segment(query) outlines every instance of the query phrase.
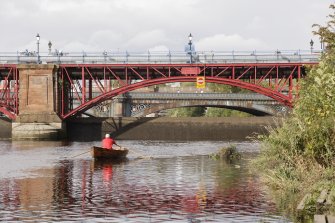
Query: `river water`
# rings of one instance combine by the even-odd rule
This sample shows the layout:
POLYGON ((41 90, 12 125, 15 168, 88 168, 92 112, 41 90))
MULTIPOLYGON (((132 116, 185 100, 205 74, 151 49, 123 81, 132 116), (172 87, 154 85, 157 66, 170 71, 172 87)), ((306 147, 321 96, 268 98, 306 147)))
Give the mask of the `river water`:
POLYGON ((211 142, 207 141, 189 142, 143 141, 118 141, 118 143, 130 149, 129 160, 123 163, 95 162, 87 151, 93 145, 99 145, 100 142, 79 143, 75 142, 2 142, 0 144, 0 221, 5 222, 139 222, 281 222, 290 222, 290 219, 285 218, 276 207, 257 176, 251 173, 248 168, 248 162, 257 155, 260 146, 256 143, 244 141, 234 142, 211 142), (241 161, 234 163, 211 159, 208 155, 219 150, 219 148, 233 143, 242 154, 241 161))

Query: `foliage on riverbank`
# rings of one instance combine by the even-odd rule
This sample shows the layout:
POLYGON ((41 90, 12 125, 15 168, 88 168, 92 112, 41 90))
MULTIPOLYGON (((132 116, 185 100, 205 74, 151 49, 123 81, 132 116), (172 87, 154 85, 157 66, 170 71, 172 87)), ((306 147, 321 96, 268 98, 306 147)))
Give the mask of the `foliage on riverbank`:
POLYGON ((236 110, 221 108, 209 107, 207 108, 203 107, 186 107, 182 108, 177 108, 168 110, 168 116, 171 117, 251 117, 252 115, 247 113, 238 111, 236 110))
POLYGON ((281 127, 270 129, 270 134, 267 136, 260 136, 262 150, 259 158, 256 162, 257 169, 262 170, 265 181, 274 188, 282 195, 281 199, 286 196, 291 198, 294 193, 297 199, 290 205, 293 212, 296 204, 306 193, 312 193, 312 198, 307 203, 307 210, 314 211, 314 206, 317 195, 323 189, 329 189, 333 201, 332 205, 327 211, 335 211, 335 98, 335 35, 334 31, 335 19, 335 5, 330 5, 334 12, 330 17, 331 21, 327 22, 327 26, 314 25, 317 29, 316 33, 326 45, 326 49, 321 58, 319 65, 312 67, 304 81, 302 82, 298 100, 296 101, 294 109, 291 116, 283 121, 281 127))
POLYGON ((223 147, 217 152, 209 155, 210 157, 211 158, 216 160, 220 159, 222 160, 226 160, 227 162, 231 162, 236 161, 241 159, 241 153, 238 152, 236 147, 237 146, 231 145, 227 147, 223 147))
POLYGON ((167 115, 170 117, 201 117, 203 116, 205 112, 205 108, 203 107, 183 107, 181 108, 177 108, 168 110, 168 111, 167 115))

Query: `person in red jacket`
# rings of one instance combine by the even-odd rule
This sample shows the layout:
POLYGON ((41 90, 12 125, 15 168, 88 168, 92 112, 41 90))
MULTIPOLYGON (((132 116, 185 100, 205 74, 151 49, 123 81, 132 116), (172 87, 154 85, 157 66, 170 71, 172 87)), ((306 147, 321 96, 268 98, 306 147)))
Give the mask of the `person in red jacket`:
POLYGON ((102 141, 102 147, 106 149, 110 149, 111 150, 113 146, 113 144, 114 144, 118 146, 113 138, 110 137, 110 134, 106 134, 104 139, 102 141))

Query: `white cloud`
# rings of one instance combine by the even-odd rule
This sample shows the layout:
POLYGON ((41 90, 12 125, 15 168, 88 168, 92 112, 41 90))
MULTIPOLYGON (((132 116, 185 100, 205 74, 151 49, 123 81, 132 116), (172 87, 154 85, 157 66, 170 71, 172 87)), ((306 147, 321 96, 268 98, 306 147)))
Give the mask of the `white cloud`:
POLYGON ((232 35, 218 34, 210 37, 206 37, 195 42, 195 47, 197 51, 221 51, 242 50, 262 50, 267 49, 267 47, 265 43, 264 43, 260 40, 253 38, 246 39, 237 34, 232 35))
POLYGON ((73 41, 75 42, 70 42, 64 45, 65 46, 61 49, 57 49, 59 50, 63 50, 65 52, 84 52, 82 51, 89 52, 98 52, 98 51, 102 52, 103 50, 98 46, 85 43, 84 43, 77 41, 73 41))
MULTIPOLYGON (((191 8, 198 4, 199 0, 181 0, 183 1, 177 0, 127 0, 111 0, 117 8, 121 9, 132 10, 142 10, 146 11, 156 10, 160 10, 160 13, 170 13, 164 10, 170 8, 175 8, 175 9, 179 8, 184 9, 187 7, 191 8)), ((155 13, 154 11, 152 12, 155 13)))
MULTIPOLYGON (((257 0, 250 1, 242 0, 9 0, 0 0, 0 25, 2 32, 0 47, 0 52, 9 51, 14 52, 18 49, 29 48, 34 51, 36 47, 35 36, 39 32, 41 36, 41 49, 47 50, 47 43, 50 39, 57 49, 82 51, 116 49, 132 51, 145 51, 165 47, 169 49, 182 51, 187 41, 187 36, 191 32, 194 37, 196 50, 229 50, 298 49, 309 49, 309 39, 313 38, 311 27, 313 23, 325 24, 327 15, 331 12, 328 7, 334 0, 310 0, 307 4, 306 0, 283 0, 279 1, 257 0)), ((315 46, 319 45, 315 36, 315 46)))
POLYGON ((120 32, 116 32, 111 30, 99 30, 91 35, 89 42, 95 45, 100 45, 100 47, 103 47, 107 49, 114 48, 112 49, 120 48, 120 45, 122 45, 124 40, 124 36, 120 32))
POLYGON ((138 33, 130 38, 126 43, 124 46, 129 50, 131 49, 135 49, 139 50, 140 49, 145 50, 153 47, 162 43, 168 42, 168 38, 163 30, 151 30, 149 31, 145 31, 138 33))
POLYGON ((163 45, 157 45, 159 46, 155 46, 151 48, 149 48, 149 52, 169 52, 169 48, 167 46, 163 45))
POLYGON ((248 24, 247 23, 247 28, 254 31, 260 30, 265 27, 264 26, 263 20, 260 16, 255 16, 255 18, 254 16, 248 24))

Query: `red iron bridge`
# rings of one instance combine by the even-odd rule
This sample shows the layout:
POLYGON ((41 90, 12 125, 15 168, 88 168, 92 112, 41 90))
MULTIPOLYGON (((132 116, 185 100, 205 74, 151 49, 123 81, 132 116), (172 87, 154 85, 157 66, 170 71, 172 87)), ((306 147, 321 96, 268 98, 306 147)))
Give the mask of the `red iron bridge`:
POLYGON ((271 98, 283 105, 293 107, 295 98, 298 96, 300 80, 306 76, 306 67, 318 64, 321 52, 305 51, 277 51, 268 52, 255 51, 249 52, 194 52, 190 53, 180 52, 110 52, 90 53, 86 52, 74 53, 59 52, 39 53, 34 52, 0 53, 0 112, 14 120, 21 115, 32 113, 38 114, 45 113, 55 113, 61 120, 80 115, 89 109, 125 93, 155 85, 178 82, 195 82, 198 76, 205 77, 205 82, 228 85, 245 89, 271 98))

